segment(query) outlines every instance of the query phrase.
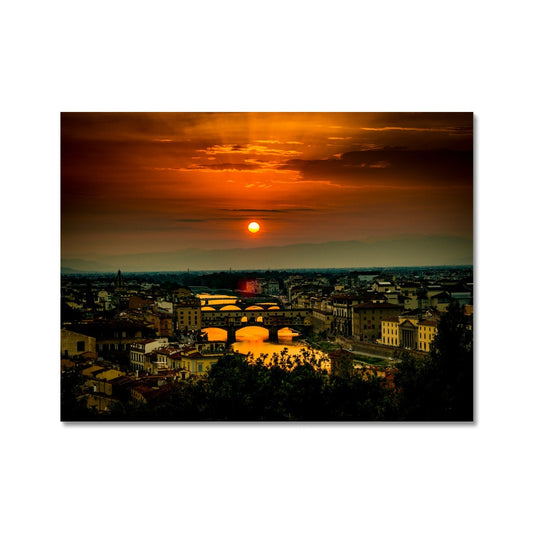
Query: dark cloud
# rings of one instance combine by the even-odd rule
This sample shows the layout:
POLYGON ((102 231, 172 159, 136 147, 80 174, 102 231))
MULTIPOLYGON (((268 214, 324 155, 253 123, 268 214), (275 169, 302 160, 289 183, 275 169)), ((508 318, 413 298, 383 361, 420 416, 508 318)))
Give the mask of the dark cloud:
POLYGON ((419 185, 432 186, 452 186, 456 185, 471 186, 473 178, 473 155, 471 151, 433 150, 368 150, 347 152, 336 158, 320 160, 310 160, 296 159, 288 161, 282 168, 299 171, 305 180, 327 180, 335 183, 357 185, 397 185, 414 186, 419 185))
POLYGON ((457 131, 461 130, 465 133, 472 134, 473 124, 473 113, 469 112, 392 112, 388 113, 365 113, 358 115, 362 118, 364 117, 367 127, 378 128, 407 128, 431 130, 435 131, 444 129, 457 131))
POLYGON ((61 116, 61 133, 67 138, 83 140, 96 139, 105 140, 111 142, 132 139, 140 139, 154 141, 162 139, 169 140, 182 140, 194 126, 209 121, 211 113, 144 113, 140 112, 128 113, 91 113, 63 112, 61 116))
POLYGON ((202 164, 192 165, 186 168, 188 170, 228 170, 247 171, 263 168, 261 165, 253 163, 220 163, 216 164, 202 164))

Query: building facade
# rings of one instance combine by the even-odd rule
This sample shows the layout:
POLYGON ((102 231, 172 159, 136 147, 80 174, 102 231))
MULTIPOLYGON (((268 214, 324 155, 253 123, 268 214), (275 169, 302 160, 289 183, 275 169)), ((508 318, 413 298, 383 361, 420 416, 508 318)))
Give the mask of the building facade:
POLYGON ((359 304, 353 306, 352 311, 352 328, 354 338, 360 341, 377 341, 381 336, 381 322, 398 315, 403 310, 402 306, 384 302, 367 302, 359 304))
POLYGON ((428 353, 437 334, 438 330, 438 323, 436 317, 424 318, 420 319, 415 316, 395 316, 381 322, 381 336, 380 343, 389 346, 408 348, 428 353))
POLYGON ((68 357, 72 357, 77 356, 85 352, 96 352, 96 338, 62 328, 61 331, 61 341, 60 339, 61 355, 68 357))
POLYGON ((130 362, 130 366, 133 371, 146 371, 147 366, 151 361, 149 354, 160 347, 168 345, 168 341, 165 337, 161 339, 140 339, 131 344, 129 358, 130 362))
POLYGON ((185 332, 200 330, 202 326, 201 313, 201 300, 191 294, 187 296, 180 296, 175 293, 173 297, 173 308, 176 331, 185 332))

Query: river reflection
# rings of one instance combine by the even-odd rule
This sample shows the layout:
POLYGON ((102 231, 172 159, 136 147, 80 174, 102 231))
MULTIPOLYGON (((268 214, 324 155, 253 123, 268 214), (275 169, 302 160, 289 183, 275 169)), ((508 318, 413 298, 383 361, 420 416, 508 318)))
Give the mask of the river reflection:
MULTIPOLYGON (((236 352, 246 355, 251 354, 253 360, 263 354, 267 355, 266 362, 270 361, 272 356, 286 350, 287 355, 293 356, 300 355, 303 349, 311 350, 304 341, 298 339, 298 334, 295 334, 288 328, 281 329, 278 333, 278 342, 268 342, 268 330, 255 326, 250 326, 236 331, 236 342, 232 344, 232 349, 236 352)), ((224 330, 216 328, 206 328, 202 331, 207 333, 209 341, 225 341, 227 338, 227 334, 224 330)), ((314 349, 314 354, 317 359, 325 356, 322 352, 314 349)))
POLYGON ((233 350, 242 354, 246 354, 251 353, 255 358, 261 354, 266 354, 270 356, 275 353, 279 353, 286 349, 289 355, 298 355, 302 349, 307 347, 304 343, 291 337, 278 336, 278 342, 274 343, 267 340, 248 339, 245 335, 242 336, 236 335, 237 341, 232 346, 233 350))

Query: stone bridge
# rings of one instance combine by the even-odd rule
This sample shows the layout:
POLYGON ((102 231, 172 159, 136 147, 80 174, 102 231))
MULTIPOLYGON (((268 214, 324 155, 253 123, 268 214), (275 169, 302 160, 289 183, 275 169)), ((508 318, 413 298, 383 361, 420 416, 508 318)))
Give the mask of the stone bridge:
POLYGON ((224 329, 228 334, 227 342, 231 344, 235 341, 235 335, 237 330, 250 326, 257 326, 265 328, 269 331, 269 341, 277 341, 278 331, 287 327, 296 331, 302 334, 308 334, 312 329, 312 313, 311 309, 293 309, 289 310, 273 309, 252 309, 248 308, 243 310, 208 310, 202 309, 202 329, 210 327, 224 329))
POLYGON ((221 302, 219 298, 214 297, 210 299, 202 298, 202 309, 207 311, 236 310, 279 310, 283 305, 276 301, 261 301, 257 303, 245 301, 239 299, 234 301, 221 302))

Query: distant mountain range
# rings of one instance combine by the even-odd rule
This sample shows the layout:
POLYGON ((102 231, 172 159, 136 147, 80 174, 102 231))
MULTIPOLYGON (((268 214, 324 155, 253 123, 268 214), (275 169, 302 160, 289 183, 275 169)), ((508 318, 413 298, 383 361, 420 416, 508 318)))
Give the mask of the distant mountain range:
POLYGON ((173 252, 165 252, 99 256, 92 261, 81 259, 61 259, 61 273, 76 271, 85 272, 112 272, 119 269, 132 272, 151 271, 219 270, 274 269, 317 268, 350 268, 400 266, 473 265, 473 240, 467 238, 439 236, 440 237, 418 237, 372 242, 348 241, 266 247, 205 250, 197 249, 186 249, 173 252))

